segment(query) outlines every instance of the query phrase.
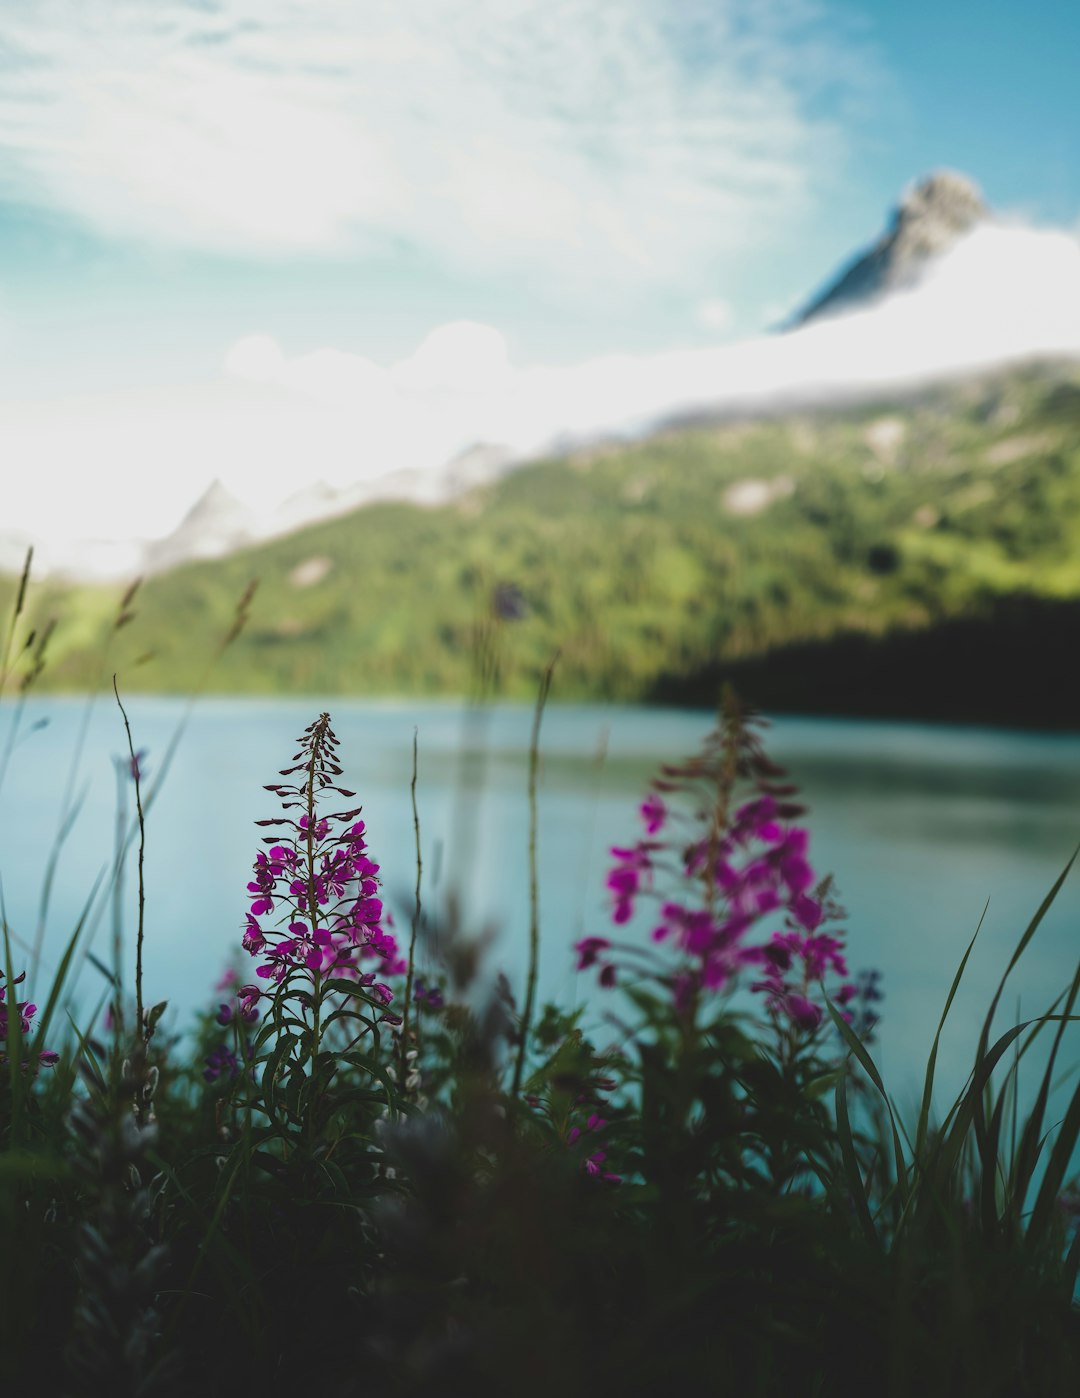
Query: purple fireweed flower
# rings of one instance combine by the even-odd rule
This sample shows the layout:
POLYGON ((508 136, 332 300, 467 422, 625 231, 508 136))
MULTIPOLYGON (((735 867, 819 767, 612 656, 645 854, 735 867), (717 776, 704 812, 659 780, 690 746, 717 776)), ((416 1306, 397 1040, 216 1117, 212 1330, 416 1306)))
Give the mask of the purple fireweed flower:
POLYGON ((663 826, 667 815, 667 809, 662 799, 653 791, 645 799, 639 808, 639 812, 644 823, 647 835, 652 836, 658 833, 663 826))
MULTIPOLYGON (((838 915, 810 861, 808 829, 795 822, 804 810, 790 799, 794 788, 776 781, 783 773, 767 760, 735 710, 729 726, 708 742, 704 754, 680 767, 666 767, 639 808, 648 838, 614 848, 605 884, 612 898, 612 919, 618 926, 630 922, 642 897, 658 897, 660 912, 651 937, 676 964, 660 974, 679 1013, 690 1014, 708 995, 731 987, 749 965, 759 968, 750 988, 764 995, 769 1014, 801 1032, 814 1032, 824 1020, 817 988, 833 977, 847 979, 843 935, 823 932, 822 923, 838 915), (680 847, 652 838, 664 829, 671 806, 666 794, 682 790, 701 800, 699 835, 680 847), (737 782, 747 777, 758 785, 756 793, 739 804, 731 799, 737 782), (766 918, 773 926, 759 929, 766 918)), ((575 945, 579 970, 595 966, 602 986, 616 984, 619 959, 605 938, 584 938, 575 945)), ((845 1014, 851 991, 838 1003, 845 1014)))
POLYGON ((585 970, 597 962, 600 952, 610 949, 612 944, 608 939, 597 936, 591 936, 583 939, 574 944, 574 949, 577 954, 577 970, 585 970))
POLYGON ((824 910, 820 902, 804 893, 798 893, 791 899, 789 910, 794 920, 807 930, 812 932, 820 924, 824 917, 824 910))
MULTIPOLYGON (((329 823, 327 819, 323 818, 316 821, 313 828, 313 837, 315 841, 321 842, 329 832, 329 823)), ((301 835, 306 839, 309 826, 309 817, 305 814, 300 817, 299 824, 301 835)))
POLYGON ((242 940, 243 949, 251 955, 256 955, 265 944, 266 940, 261 926, 252 914, 247 913, 245 929, 242 940))
MULTIPOLYGON (((0 1064, 6 1065, 9 1061, 5 1051, 9 1033, 9 1016, 12 1005, 24 1040, 31 1032, 33 1019, 38 1009, 34 1002, 10 1002, 7 997, 8 986, 4 984, 4 972, 0 971, 0 1064)), ((55 1065, 59 1058, 58 1054, 47 1049, 37 1051, 23 1061, 22 1066, 24 1072, 33 1064, 49 1067, 55 1065)), ((21 972, 9 984, 19 986, 25 979, 25 972, 21 972)))
POLYGON ((604 1151, 596 1151, 588 1157, 584 1163, 585 1170, 588 1175, 595 1178, 601 1178, 606 1181, 617 1184, 622 1182, 622 1176, 603 1169, 603 1163, 607 1157, 604 1151))
MULTIPOLYGON (((229 1001, 220 1003, 218 1012, 215 1018, 216 1023, 224 1027, 232 1023, 238 1016, 245 1023, 250 1024, 258 1019, 258 1001, 262 993, 257 986, 245 985, 240 987, 229 1001)), ((234 972, 233 980, 237 979, 234 972)))
MULTIPOLYGON (((324 713, 304 732, 292 764, 279 773, 284 780, 268 787, 282 801, 283 815, 259 823, 277 830, 263 841, 268 848, 256 855, 248 891, 252 897, 242 933, 242 946, 256 961, 253 985, 243 987, 226 1011, 249 1022, 258 1017, 262 999, 270 1001, 267 1012, 278 1026, 286 1001, 289 1014, 326 1027, 341 1018, 335 1012, 350 996, 367 1002, 381 1022, 398 1023, 398 1017, 385 1009, 396 997, 389 981, 408 970, 408 962, 388 928, 391 920, 379 896, 379 866, 367 849, 367 829, 356 808, 327 815, 318 810, 321 797, 351 798, 356 794, 337 784, 341 770, 336 757, 337 740, 324 713)), ((437 992, 431 992, 430 1007, 442 1004, 437 992)))
POLYGON ((206 1057, 204 1061, 205 1065, 202 1076, 206 1082, 211 1083, 226 1075, 230 1079, 234 1079, 239 1075, 240 1069, 236 1054, 227 1047, 224 1043, 213 1049, 206 1057))
POLYGON ((655 844, 642 841, 631 847, 612 847, 611 852, 617 862, 607 876, 606 884, 613 896, 613 921, 620 925, 630 920, 633 913, 634 901, 643 887, 651 887, 652 860, 651 855, 656 848, 655 844))
POLYGON ((429 1009, 440 1009, 444 1003, 444 998, 440 990, 436 987, 427 987, 422 979, 416 979, 414 986, 414 999, 417 1003, 426 1005, 429 1009))
POLYGON ((876 1007, 885 997, 880 989, 881 971, 876 969, 859 971, 854 981, 841 988, 842 1004, 851 1007, 841 1010, 842 1015, 863 1042, 871 1042, 880 1017, 876 1007))
POLYGON ((804 996, 793 993, 786 997, 784 1008, 788 1016, 796 1027, 805 1030, 813 1030, 818 1027, 823 1017, 823 1010, 804 996))

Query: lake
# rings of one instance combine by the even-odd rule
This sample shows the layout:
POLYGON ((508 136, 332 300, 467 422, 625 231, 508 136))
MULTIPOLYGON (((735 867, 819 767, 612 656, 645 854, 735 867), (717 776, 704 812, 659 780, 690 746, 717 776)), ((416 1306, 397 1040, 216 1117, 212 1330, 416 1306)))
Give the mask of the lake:
MULTIPOLYGON (((943 1042, 941 1080, 957 1088, 966 1072, 980 1019, 1017 938, 1080 840, 1080 737, 892 723, 777 719, 767 746, 803 789, 815 868, 834 873, 847 918, 850 965, 881 968, 887 997, 876 1055, 903 1103, 915 1088, 955 968, 989 899, 984 928, 943 1042)), ((528 706, 495 706, 482 719, 484 759, 463 786, 463 709, 445 702, 338 702, 330 704, 347 785, 357 790, 388 900, 407 927, 416 870, 409 783, 414 728, 420 744, 418 794, 427 904, 435 907, 451 885, 467 889, 470 924, 500 929, 492 957, 522 990, 527 942, 527 752, 532 715, 528 706)), ((277 813, 274 797, 263 790, 295 752, 295 738, 321 709, 317 701, 206 699, 196 705, 147 820, 145 985, 147 1000, 168 999, 178 1028, 193 1007, 214 1002, 214 983, 238 947, 251 863, 262 833, 253 822, 277 813)), ((587 1005, 601 1043, 610 1035, 599 1019, 609 1000, 588 974, 576 975, 570 945, 581 936, 609 928, 604 883, 607 847, 638 834, 636 808, 655 765, 693 753, 713 722, 710 713, 553 704, 543 724, 539 840, 543 994, 587 1005)), ((0 794, 0 873, 8 923, 24 948, 33 943, 45 873, 87 708, 85 698, 38 699, 27 706, 0 794)), ((122 720, 110 694, 94 703, 73 787, 82 803, 58 862, 45 927, 43 963, 53 965, 114 845, 119 786, 133 806, 131 783, 117 781, 115 761, 127 752, 122 720)), ((1064 888, 1004 996, 1002 1026, 1044 1010, 1074 970, 1080 942, 1080 873, 1064 888)), ((126 705, 151 787, 185 707, 179 699, 135 697, 126 705)), ((109 960, 113 909, 101 900, 94 909, 93 950, 109 960)), ((78 975, 78 1001, 90 1005, 104 990, 100 973, 85 964, 78 975)), ((126 877, 125 914, 129 939, 136 915, 134 859, 126 877)), ((0 713, 0 745, 7 741, 13 710, 9 702, 0 713)))

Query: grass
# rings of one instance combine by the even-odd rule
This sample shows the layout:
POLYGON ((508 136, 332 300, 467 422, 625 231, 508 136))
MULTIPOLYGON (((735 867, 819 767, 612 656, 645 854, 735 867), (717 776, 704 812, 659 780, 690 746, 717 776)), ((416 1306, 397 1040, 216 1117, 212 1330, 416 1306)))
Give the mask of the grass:
MULTIPOLYGON (((729 695, 703 751, 662 768, 643 807, 644 835, 615 859, 611 935, 578 942, 579 964, 600 974, 602 1019, 535 1003, 532 973, 521 1009, 505 980, 485 994, 475 972, 482 953, 449 895, 438 909, 422 898, 420 753, 415 745, 412 787, 417 879, 407 945, 398 949, 383 927, 365 846, 379 856, 378 832, 359 830, 357 802, 327 714, 315 718, 270 784, 254 876, 250 950, 269 975, 227 985, 184 1042, 161 1035, 162 988, 105 968, 102 1006, 76 1023, 66 1012, 86 924, 114 893, 128 854, 154 838, 148 815, 163 774, 143 793, 136 733, 126 729, 137 815, 122 824, 117 859, 90 893, 46 987, 41 966, 15 991, 30 942, 2 916, 6 1026, 0 1038, 0 1354, 11 1391, 133 1394, 336 1392, 602 1395, 737 1392, 741 1394, 1044 1395, 1074 1392, 1080 1379, 1077 1070, 1057 1078, 1080 996, 1080 968, 1064 968, 1061 996, 1041 1015, 1003 1030, 997 1022, 1006 987, 1071 870, 1071 859, 1019 938, 979 1032, 966 1085, 941 1114, 935 1096, 938 1045, 975 939, 948 990, 914 1119, 900 1113, 874 1061, 875 988, 846 978, 828 885, 812 872, 797 791, 767 755, 755 717, 729 695), (655 896, 664 937, 644 945, 621 937, 618 905, 655 896), (736 1011, 718 972, 761 982, 753 1012, 736 1011), (775 896, 769 919, 738 922, 747 894, 775 896), (1033 1088, 1018 1086, 1034 1044, 1051 1043, 1033 1088), (42 1005, 24 1024, 14 1004, 32 991, 42 1005), (783 917, 786 942, 766 934, 783 917)), ((542 887, 553 877, 535 843, 536 774, 552 661, 539 691, 530 756, 532 965, 539 948, 542 887)), ((14 685, 34 667, 23 605, 10 622, 14 685)), ((501 632, 486 622, 474 641, 489 683, 498 669, 501 632)), ((45 862, 62 869, 66 827, 45 862)), ((244 600, 225 633, 232 654, 244 600)))

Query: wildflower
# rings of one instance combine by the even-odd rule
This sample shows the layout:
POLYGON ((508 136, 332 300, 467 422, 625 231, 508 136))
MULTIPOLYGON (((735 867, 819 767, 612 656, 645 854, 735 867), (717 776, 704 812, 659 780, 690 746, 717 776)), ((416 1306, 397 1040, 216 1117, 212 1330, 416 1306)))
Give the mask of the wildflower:
POLYGON ((650 836, 657 834, 664 824, 668 812, 663 801, 654 791, 646 797, 639 809, 640 813, 645 825, 646 833, 650 836))
POLYGON ((584 970, 596 963, 600 952, 610 949, 612 944, 608 939, 597 936, 589 936, 574 944, 574 950, 578 953, 577 970, 584 970))
POLYGON ((613 921, 617 924, 625 924, 633 915, 634 901, 644 887, 650 883, 652 866, 651 851, 656 847, 645 842, 640 842, 629 848, 613 847, 611 851, 617 862, 606 878, 607 887, 611 890, 614 902, 613 921))
MULTIPOLYGON (((5 1064, 9 1061, 3 1051, 7 1044, 9 1032, 9 1014, 11 1003, 7 999, 7 986, 0 983, 0 1064, 5 1064)), ((32 1021, 37 1011, 37 1005, 31 1002, 16 1002, 14 1007, 23 1039, 31 1033, 32 1021)), ((51 1050, 39 1050, 36 1055, 37 1063, 43 1066, 54 1066, 60 1056, 51 1050)), ((15 985, 21 984, 25 979, 25 972, 21 972, 10 984, 15 985)), ((30 1059, 23 1061, 23 1068, 28 1066, 30 1059)), ((0 971, 0 982, 4 980, 4 973, 0 971)))
POLYGON ((444 998, 440 990, 436 987, 427 987, 422 979, 415 980, 414 991, 414 1000, 419 1004, 424 1004, 430 1009, 440 1009, 444 1003, 444 998))
POLYGON ((202 1076, 207 1083, 215 1082, 225 1074, 229 1079, 234 1079, 239 1075, 240 1069, 236 1054, 223 1043, 212 1050, 206 1057, 204 1061, 205 1065, 202 1076))
POLYGON ((255 917, 249 912, 246 916, 246 924, 242 942, 243 949, 254 956, 265 944, 265 937, 262 929, 255 917))
POLYGON ((605 1151, 596 1151, 586 1159, 584 1168, 591 1177, 598 1178, 617 1184, 622 1182, 622 1176, 603 1169, 603 1162, 607 1159, 605 1151))
POLYGON ((823 1015, 822 1009, 802 995, 794 993, 787 996, 784 1004, 784 1008, 788 1016, 797 1028, 813 1031, 820 1025, 823 1015))
POLYGON ((242 946, 256 961, 255 984, 242 987, 235 1001, 220 1013, 253 1022, 261 996, 269 996, 275 1007, 292 998, 302 1014, 310 1014, 317 1035, 326 982, 334 982, 333 997, 344 993, 338 983, 349 980, 385 1022, 394 1019, 385 1009, 396 997, 384 978, 404 973, 408 966, 387 926, 390 921, 379 895, 378 865, 368 854, 365 824, 356 809, 325 815, 318 811, 319 798, 328 791, 347 798, 356 794, 338 785, 337 740, 325 713, 303 733, 293 765, 280 774, 288 780, 268 787, 282 800, 284 815, 259 824, 279 827, 278 833, 263 842, 270 847, 256 855, 248 891, 252 896, 244 924, 242 946), (363 961, 375 960, 378 973, 366 973, 363 961), (298 806, 304 808, 297 819, 290 813, 298 806))
MULTIPOLYGON (((692 1013, 701 995, 732 987, 747 966, 757 965, 761 972, 750 988, 765 995, 768 1011, 802 1032, 812 1032, 823 1022, 823 1006, 815 1001, 814 989, 830 977, 848 977, 842 936, 821 930, 826 920, 840 915, 810 862, 808 830, 796 821, 803 809, 788 799, 794 788, 775 783, 780 770, 765 757, 741 715, 729 709, 721 730, 707 741, 705 752, 680 767, 665 767, 639 808, 647 837, 631 845, 614 847, 606 885, 612 897, 612 920, 617 926, 630 921, 642 896, 659 896, 661 909, 651 937, 678 959, 674 969, 662 976, 679 1014, 692 1013), (707 796, 699 811, 702 833, 679 851, 659 837, 669 818, 669 805, 661 794, 681 791, 707 796), (758 790, 737 806, 730 798, 740 778, 754 780, 758 790), (654 886, 671 866, 670 857, 675 855, 679 890, 654 886), (766 918, 765 938, 753 935, 766 918)), ((596 966, 601 986, 615 985, 618 971, 606 938, 587 937, 575 944, 578 970, 596 966)), ((843 1006, 855 993, 844 990, 843 1006)))
POLYGON ((862 1042, 870 1042, 880 1017, 876 1007, 885 997, 880 988, 881 970, 874 969, 859 972, 854 982, 841 987, 842 1004, 853 1008, 845 1008, 840 1012, 862 1042))

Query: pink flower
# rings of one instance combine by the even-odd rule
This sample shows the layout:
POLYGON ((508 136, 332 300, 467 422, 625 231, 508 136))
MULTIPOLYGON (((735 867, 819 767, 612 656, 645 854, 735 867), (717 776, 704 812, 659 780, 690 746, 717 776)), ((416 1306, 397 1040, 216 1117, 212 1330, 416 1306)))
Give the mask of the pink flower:
POLYGON ((657 834, 666 820, 667 812, 664 802, 656 793, 650 793, 639 807, 640 813, 645 825, 646 833, 650 836, 657 834))
POLYGON ((574 944, 574 950, 578 953, 576 970, 586 970, 596 963, 601 952, 611 949, 612 944, 608 939, 597 936, 591 936, 582 939, 574 944))

